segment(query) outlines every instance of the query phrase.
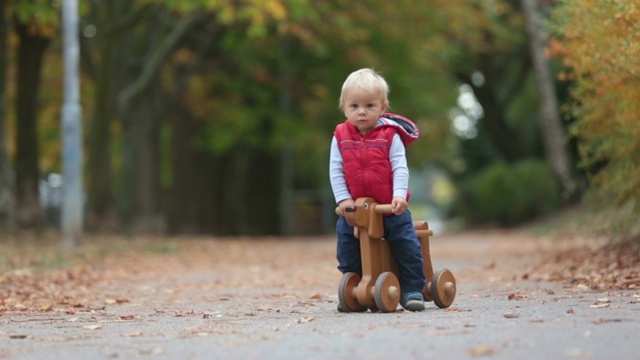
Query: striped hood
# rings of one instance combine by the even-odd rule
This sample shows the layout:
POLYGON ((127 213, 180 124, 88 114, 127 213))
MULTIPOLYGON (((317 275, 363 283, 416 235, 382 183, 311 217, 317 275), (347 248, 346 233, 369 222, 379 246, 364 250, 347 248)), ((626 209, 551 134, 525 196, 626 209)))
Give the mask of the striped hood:
POLYGON ((417 126, 414 122, 407 118, 401 115, 390 113, 384 113, 375 126, 392 126, 396 128, 397 132, 400 136, 405 146, 408 147, 411 143, 419 138, 420 132, 417 126))

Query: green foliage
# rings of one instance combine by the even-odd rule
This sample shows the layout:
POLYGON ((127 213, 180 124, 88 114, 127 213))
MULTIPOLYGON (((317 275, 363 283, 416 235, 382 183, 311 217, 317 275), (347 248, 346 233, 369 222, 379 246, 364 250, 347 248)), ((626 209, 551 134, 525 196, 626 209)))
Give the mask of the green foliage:
POLYGON ((42 25, 57 25, 59 22, 59 14, 60 8, 52 5, 52 1, 48 0, 33 0, 31 1, 18 1, 13 6, 13 12, 19 20, 25 23, 34 21, 42 25))
POLYGON ((557 185, 552 172, 547 163, 537 160, 523 160, 511 166, 504 163, 498 163, 487 167, 472 177, 466 180, 461 187, 459 203, 459 210, 464 217, 477 225, 514 225, 548 212, 557 206, 559 193, 557 185))
MULTIPOLYGON (((96 25, 96 36, 83 38, 83 64, 94 73, 83 78, 82 94, 83 110, 89 113, 99 111, 91 101, 93 91, 97 91, 103 66, 110 69, 105 78, 110 78, 107 105, 118 108, 117 96, 142 74, 160 77, 162 88, 161 95, 146 88, 138 95, 157 104, 158 117, 152 123, 162 127, 163 151, 159 156, 162 184, 169 188, 179 176, 170 165, 173 139, 178 137, 196 153, 232 159, 239 150, 256 154, 290 152, 296 189, 327 189, 327 156, 330 137, 336 124, 345 119, 336 106, 341 84, 350 72, 360 67, 374 67, 386 77, 391 87, 391 109, 415 120, 425 136, 408 151, 410 164, 420 166, 432 158, 444 158, 459 150, 456 138, 451 135, 448 111, 455 103, 461 73, 466 77, 478 69, 479 59, 496 59, 497 77, 514 82, 519 75, 518 66, 511 63, 523 37, 519 29, 521 19, 506 0, 435 0, 427 2, 374 0, 365 3, 352 1, 266 0, 141 0, 118 2, 118 10, 109 16, 102 14, 113 29, 103 26, 98 14, 115 0, 88 1, 94 12, 84 12, 82 25, 96 25), (186 30, 157 58, 153 57, 174 33, 181 20, 192 16, 200 22, 186 30), (115 46, 112 63, 104 59, 100 42, 108 38, 115 46), (176 131, 178 123, 185 125, 183 134, 176 131)), ((130 175, 124 167, 123 132, 130 131, 114 109, 108 135, 114 169, 108 173, 115 182, 130 175)), ((528 116, 531 103, 524 99, 507 105, 514 126, 533 137, 535 127, 528 116)), ((498 158, 490 147, 490 139, 484 134, 481 142, 467 143, 483 150, 479 157, 472 149, 465 154, 469 169, 492 163, 498 158)), ((38 0, 16 4, 23 17, 34 16, 54 19, 49 15, 39 15, 45 10, 59 18, 59 10, 48 0, 38 0)), ((51 82, 44 84, 44 95, 60 89, 61 75, 58 70, 51 82)), ((59 141, 54 140, 41 148, 43 154, 58 154, 59 141)), ((57 124, 60 117, 51 111, 45 114, 57 124)), ((58 97, 49 106, 57 111, 60 107, 58 97)), ((221 214, 228 204, 216 203, 221 214)), ((219 168, 211 173, 223 173, 229 169, 219 168)), ((205 168, 211 164, 196 164, 195 168, 205 168)), ((280 172, 277 164, 268 171, 280 172)), ((498 86, 508 92, 514 87, 498 86)), ((211 177, 202 183, 216 183, 211 177)), ((219 184, 225 190, 233 184, 219 184)), ((184 191, 197 191, 194 185, 184 191)), ((203 157, 189 156, 197 162, 203 157)), ((490 192, 485 184, 480 190, 490 192)), ((89 140, 86 146, 97 146, 89 140)), ((206 178, 204 173, 192 176, 206 178)), ((526 146, 534 147, 532 139, 526 146)))
MULTIPOLYGON (((53 38, 59 35, 62 18, 61 13, 63 4, 63 0, 31 0, 27 1, 6 1, 9 13, 13 14, 17 20, 23 23, 30 25, 30 30, 38 32, 41 36, 53 38)), ((86 14, 89 10, 89 2, 79 1, 77 11, 81 14, 86 14)))

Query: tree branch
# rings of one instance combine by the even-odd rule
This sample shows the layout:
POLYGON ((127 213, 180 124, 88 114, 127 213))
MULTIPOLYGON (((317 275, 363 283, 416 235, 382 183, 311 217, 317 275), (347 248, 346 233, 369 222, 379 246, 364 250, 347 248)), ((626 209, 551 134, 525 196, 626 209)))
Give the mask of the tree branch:
POLYGON ((185 34, 195 25, 202 16, 201 10, 195 10, 190 13, 176 26, 172 32, 150 57, 140 76, 130 85, 122 91, 118 98, 119 106, 121 110, 126 109, 132 100, 144 91, 149 85, 154 76, 166 58, 185 34))

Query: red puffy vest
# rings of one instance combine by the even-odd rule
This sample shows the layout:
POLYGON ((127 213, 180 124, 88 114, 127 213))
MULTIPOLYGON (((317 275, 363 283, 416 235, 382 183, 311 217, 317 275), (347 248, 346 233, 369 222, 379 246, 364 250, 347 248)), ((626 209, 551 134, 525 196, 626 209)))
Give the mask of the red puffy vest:
MULTIPOLYGON (((418 129, 413 122, 401 116, 393 114, 384 114, 381 120, 385 123, 364 134, 360 134, 355 126, 347 121, 337 126, 334 132, 343 160, 343 168, 348 189, 353 199, 364 197, 373 197, 378 204, 390 204, 393 196, 393 177, 389 155, 389 151, 395 134, 399 134, 406 147, 420 136, 418 129)), ((411 194, 407 193, 407 202, 411 194)))

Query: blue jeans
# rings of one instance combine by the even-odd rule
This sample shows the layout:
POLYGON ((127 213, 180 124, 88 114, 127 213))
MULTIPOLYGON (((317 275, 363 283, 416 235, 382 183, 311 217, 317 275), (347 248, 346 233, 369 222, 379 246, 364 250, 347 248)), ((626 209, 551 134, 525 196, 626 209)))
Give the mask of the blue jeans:
MULTIPOLYGON (((403 293, 412 292, 422 292, 426 282, 426 277, 424 273, 424 263, 421 246, 417 236, 410 212, 406 211, 403 215, 383 216, 384 228, 384 237, 389 245, 398 265, 400 285, 403 293)), ((359 241, 354 235, 354 228, 349 226, 344 216, 339 216, 336 229, 337 237, 337 250, 338 268, 343 274, 347 272, 354 272, 362 276, 361 254, 359 241)))

